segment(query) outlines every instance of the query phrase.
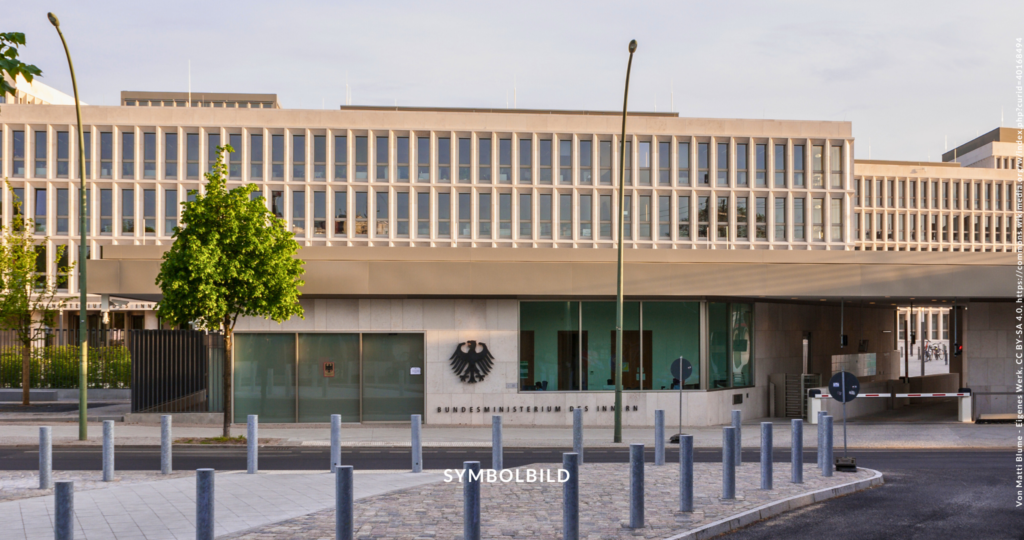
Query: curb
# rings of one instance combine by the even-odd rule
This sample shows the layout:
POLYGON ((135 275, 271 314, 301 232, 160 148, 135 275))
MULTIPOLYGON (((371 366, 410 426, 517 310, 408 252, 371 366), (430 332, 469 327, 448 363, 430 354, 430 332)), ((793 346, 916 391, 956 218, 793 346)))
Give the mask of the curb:
POLYGON ((666 540, 704 540, 742 528, 754 523, 783 513, 830 499, 879 486, 884 484, 883 474, 878 471, 861 467, 861 469, 874 472, 873 477, 798 495, 764 505, 747 511, 665 539, 666 540))

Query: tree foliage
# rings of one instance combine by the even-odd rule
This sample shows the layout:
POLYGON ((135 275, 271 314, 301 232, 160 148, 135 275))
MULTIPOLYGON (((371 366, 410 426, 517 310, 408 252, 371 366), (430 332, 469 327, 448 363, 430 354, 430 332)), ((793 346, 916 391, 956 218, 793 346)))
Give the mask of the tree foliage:
POLYGON ((15 94, 15 87, 12 83, 16 84, 19 74, 26 82, 32 82, 34 76, 41 76, 42 72, 38 67, 21 62, 18 58, 19 52, 18 47, 27 45, 24 33, 14 32, 0 33, 0 96, 15 94), (10 77, 10 83, 4 75, 10 77))

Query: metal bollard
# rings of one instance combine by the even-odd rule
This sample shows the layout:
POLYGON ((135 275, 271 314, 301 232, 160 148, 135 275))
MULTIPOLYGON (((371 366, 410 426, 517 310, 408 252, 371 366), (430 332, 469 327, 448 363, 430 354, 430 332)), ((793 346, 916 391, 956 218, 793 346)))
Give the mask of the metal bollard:
POLYGON ((742 448, 741 439, 741 410, 731 410, 731 424, 735 431, 735 449, 734 456, 735 464, 737 467, 741 465, 742 461, 742 457, 741 452, 742 448))
POLYGON ((830 414, 823 418, 825 427, 824 429, 825 449, 823 457, 823 470, 824 476, 829 477, 833 476, 833 418, 830 414))
POLYGON ((819 411, 817 419, 817 440, 816 455, 818 468, 823 471, 824 439, 824 422, 823 418, 828 414, 823 411, 819 411))
POLYGON ((481 536, 480 477, 480 461, 466 461, 464 465, 465 476, 463 485, 464 499, 464 540, 480 540, 481 536))
POLYGON ((584 462, 583 422, 582 409, 577 407, 577 408, 573 410, 573 453, 578 454, 578 461, 581 466, 584 462))
POLYGON ((693 512, 693 435, 680 435, 680 512, 693 512))
POLYGON ((492 469, 499 471, 503 469, 503 457, 502 434, 502 418, 499 414, 492 416, 492 469))
POLYGON ((342 416, 339 414, 331 414, 331 440, 330 469, 333 473, 339 465, 341 467, 341 424, 342 416))
POLYGON ((803 483, 803 419, 793 419, 791 424, 792 426, 791 451, 791 468, 792 466, 791 479, 791 483, 803 483))
POLYGON ((644 444, 632 443, 630 447, 630 506, 629 527, 633 529, 644 528, 644 444))
POLYGON ((55 488, 55 515, 54 538, 57 540, 73 540, 74 536, 74 506, 73 481, 61 481, 56 483, 55 488))
POLYGON ((103 423, 102 462, 103 470, 103 482, 109 482, 113 481, 115 477, 114 462, 114 422, 106 419, 103 423))
POLYGON ((39 489, 49 489, 53 488, 52 472, 52 428, 48 427, 39 427, 39 489))
POLYGON ((172 417, 169 415, 161 415, 161 474, 170 474, 172 471, 172 417))
POLYGON ((655 411, 655 466, 663 466, 665 462, 665 411, 660 409, 655 411))
POLYGON ((722 448, 723 464, 723 480, 722 499, 735 499, 735 452, 736 430, 734 427, 723 427, 723 444, 722 448))
POLYGON ((247 474, 256 474, 258 471, 258 415, 248 415, 247 422, 247 474))
POLYGON ((761 470, 761 490, 771 490, 773 486, 773 424, 770 422, 761 422, 761 450, 760 454, 761 470))
POLYGON ((563 540, 579 540, 579 455, 575 453, 563 453, 562 468, 568 472, 568 478, 563 484, 563 540))
POLYGON ((335 468, 336 484, 336 540, 354 540, 354 511, 353 507, 354 499, 353 466, 339 466, 335 468))
POLYGON ((422 472, 422 453, 421 430, 421 415, 411 415, 411 447, 412 469, 413 474, 422 472))
POLYGON ((214 518, 215 508, 215 483, 214 469, 205 468, 196 470, 196 540, 214 540, 215 534, 214 518))

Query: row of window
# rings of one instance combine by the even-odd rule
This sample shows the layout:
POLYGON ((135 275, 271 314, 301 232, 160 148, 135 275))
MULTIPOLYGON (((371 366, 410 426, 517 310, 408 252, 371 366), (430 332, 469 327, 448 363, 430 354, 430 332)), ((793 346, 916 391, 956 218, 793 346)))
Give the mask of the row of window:
MULTIPOLYGON (((941 313, 935 312, 931 312, 927 313, 923 312, 919 313, 915 311, 910 313, 910 324, 911 332, 915 333, 915 337, 919 339, 941 340, 949 340, 950 320, 949 310, 945 310, 941 313), (941 334, 940 331, 940 320, 941 322, 941 334)), ((907 314, 904 310, 900 310, 898 325, 898 339, 902 342, 906 339, 905 332, 907 321, 907 314)))
POLYGON ((1010 182, 987 182, 922 180, 866 179, 856 178, 854 182, 855 188, 855 206, 872 207, 971 210, 981 210, 1012 211, 1013 207, 1015 184, 1010 182))
MULTIPOLYGON (((613 185, 613 155, 618 153, 611 140, 533 138, 513 138, 467 137, 405 137, 376 136, 356 135, 351 149, 347 135, 313 135, 308 156, 306 134, 276 135, 250 134, 248 144, 243 150, 243 135, 207 133, 204 160, 200 133, 184 133, 184 153, 179 152, 179 133, 164 132, 162 153, 156 132, 143 132, 138 142, 134 131, 121 131, 120 135, 119 162, 115 163, 114 132, 99 132, 99 178, 113 178, 116 166, 118 179, 156 179, 159 167, 163 179, 198 179, 216 163, 216 148, 226 142, 236 150, 227 157, 229 178, 245 179, 305 179, 309 171, 313 180, 348 181, 351 167, 354 181, 377 181, 463 183, 512 183, 514 175, 521 184, 613 185), (141 150, 136 157, 136 143, 141 141, 141 150), (351 150, 355 161, 349 164, 351 150)), ((674 175, 672 145, 669 141, 638 141, 635 154, 632 141, 625 142, 626 185, 643 185, 787 187, 787 164, 790 160, 794 187, 842 188, 842 146, 811 145, 809 156, 805 144, 768 144, 688 142, 676 142, 674 175), (805 181, 807 160, 811 164, 809 186, 805 181), (826 172, 826 147, 829 157, 826 172)), ((26 131, 11 131, 12 177, 47 177, 47 131, 31 131, 34 140, 32 159, 26 159, 26 131)), ((68 177, 69 132, 57 131, 55 145, 57 178, 68 177)), ((86 170, 91 174, 92 132, 85 132, 86 170)))
POLYGON ((856 212, 854 220, 854 233, 855 241, 938 242, 971 243, 1009 243, 1013 242, 1014 220, 1013 216, 982 216, 901 214, 887 213, 864 214, 863 235, 861 228, 861 214, 856 212))

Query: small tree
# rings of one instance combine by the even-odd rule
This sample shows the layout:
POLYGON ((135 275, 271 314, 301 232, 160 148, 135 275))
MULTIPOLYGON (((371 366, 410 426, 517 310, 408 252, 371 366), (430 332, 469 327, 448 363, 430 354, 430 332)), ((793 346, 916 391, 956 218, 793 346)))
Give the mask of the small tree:
POLYGON ((0 226, 0 281, 4 287, 0 291, 0 329, 12 332, 22 351, 22 375, 23 405, 27 406, 30 402, 30 388, 31 356, 33 342, 44 339, 47 333, 55 324, 58 310, 62 309, 66 300, 57 298, 58 285, 65 284, 70 271, 65 258, 65 246, 57 246, 55 262, 58 266, 55 280, 49 280, 46 275, 46 248, 49 238, 36 239, 34 235, 36 225, 33 219, 24 219, 21 210, 22 206, 9 183, 4 183, 12 194, 14 212, 11 227, 0 226))
POLYGON ((34 76, 41 75, 41 70, 34 65, 25 64, 18 59, 18 47, 26 45, 25 33, 12 32, 8 33, 0 33, 0 97, 9 94, 14 95, 16 90, 15 85, 19 75, 28 82, 32 82, 34 76), (11 80, 9 83, 4 75, 9 76, 11 80))
POLYGON ((225 350, 223 391, 224 401, 224 436, 229 437, 233 413, 232 398, 232 366, 233 332, 238 316, 263 317, 280 323, 294 316, 304 317, 298 301, 299 289, 302 285, 303 261, 294 257, 299 247, 284 221, 276 218, 267 208, 263 198, 251 199, 250 194, 258 188, 252 184, 228 190, 226 186, 226 169, 223 153, 235 151, 231 146, 217 146, 218 158, 213 170, 205 175, 207 181, 205 195, 192 190, 195 200, 183 203, 181 226, 174 229, 174 243, 165 255, 156 282, 164 296, 157 306, 158 316, 173 324, 191 323, 195 328, 224 332, 225 350))

